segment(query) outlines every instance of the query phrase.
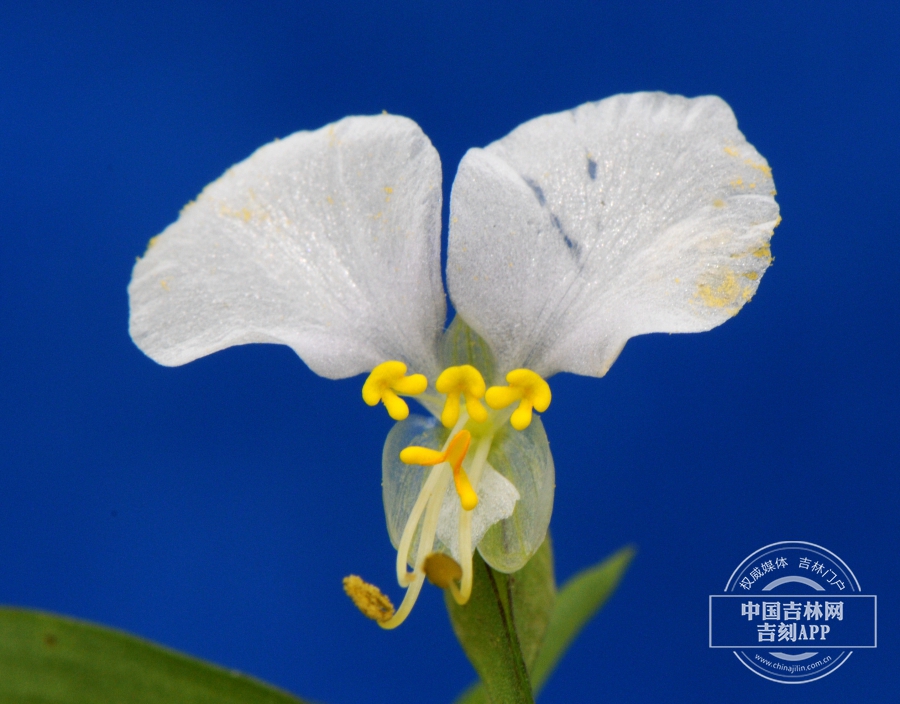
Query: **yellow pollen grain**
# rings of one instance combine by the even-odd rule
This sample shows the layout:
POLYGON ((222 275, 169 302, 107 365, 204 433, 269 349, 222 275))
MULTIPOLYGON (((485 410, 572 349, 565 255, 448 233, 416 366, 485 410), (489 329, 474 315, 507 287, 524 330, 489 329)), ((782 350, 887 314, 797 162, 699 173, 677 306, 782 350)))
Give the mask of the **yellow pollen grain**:
POLYGON ((366 582, 356 575, 351 575, 344 578, 343 583, 344 591, 363 614, 372 620, 383 623, 390 619, 394 614, 394 607, 390 600, 375 586, 366 582))
POLYGON ((160 284, 163 289, 169 292, 169 288, 168 283, 166 279, 160 279, 160 284))
POLYGON ((758 273, 754 271, 749 271, 751 272, 744 273, 743 276, 748 279, 751 280, 757 280, 759 277, 758 273))
POLYGON ((742 285, 737 275, 732 270, 726 270, 725 272, 698 284, 697 296, 704 305, 711 308, 735 308, 735 314, 743 302, 750 300, 753 293, 748 285, 742 285))
MULTIPOLYGON (((254 214, 246 207, 237 210, 233 209, 228 206, 223 204, 220 208, 220 214, 230 217, 234 217, 243 220, 244 222, 248 222, 253 218, 254 214)), ((262 219, 266 219, 268 215, 264 214, 259 215, 262 219)))
POLYGON ((739 156, 739 153, 737 149, 729 146, 724 148, 725 153, 733 157, 735 157, 739 156))
POLYGON ((725 202, 721 199, 717 199, 713 201, 713 206, 717 208, 722 208, 725 206, 725 202))
POLYGON ((753 256, 761 258, 767 258, 771 260, 772 258, 770 243, 766 242, 763 246, 752 252, 753 256))
POLYGON ((751 159, 747 159, 744 163, 751 167, 760 171, 770 178, 772 177, 772 168, 765 164, 754 163, 751 159))
POLYGON ((731 181, 729 185, 736 188, 736 187, 740 187, 743 183, 743 178, 739 177, 731 181))

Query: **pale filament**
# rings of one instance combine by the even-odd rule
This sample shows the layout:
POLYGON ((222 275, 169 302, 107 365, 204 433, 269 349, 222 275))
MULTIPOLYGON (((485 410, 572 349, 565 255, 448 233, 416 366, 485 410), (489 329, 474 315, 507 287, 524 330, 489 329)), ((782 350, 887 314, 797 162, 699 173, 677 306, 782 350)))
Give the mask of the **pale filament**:
MULTIPOLYGON (((459 588, 451 581, 449 588, 456 602, 461 605, 467 603, 471 595, 473 579, 473 551, 471 541, 471 527, 472 511, 461 511, 459 526, 459 556, 461 563, 462 577, 459 588)), ((486 465, 486 460, 492 444, 494 434, 492 433, 481 438, 478 443, 469 470, 469 480, 476 493, 486 465)))
MULTIPOLYGON (((448 489, 452 473, 449 463, 443 462, 433 467, 414 505, 403 531, 398 549, 396 567, 399 585, 407 588, 403 601, 393 616, 386 621, 379 624, 382 628, 389 630, 398 627, 406 618, 417 600, 425 578, 423 563, 433 548, 441 506, 445 494, 448 489), (408 558, 416 530, 424 512, 424 516, 413 572, 407 572, 408 558)), ((464 410, 441 449, 445 451, 454 437, 465 425, 468 420, 468 415, 464 410)))
MULTIPOLYGON (((395 614, 388 620, 379 624, 382 628, 389 630, 398 626, 405 620, 415 603, 425 579, 425 574, 422 568, 425 559, 431 551, 434 541, 439 516, 441 500, 436 501, 430 500, 426 509, 415 562, 416 568, 415 572, 409 574, 404 571, 404 577, 412 577, 403 600, 395 614)), ((447 471, 440 471, 433 496, 443 497, 449 485, 450 475, 447 471)))
MULTIPOLYGON (((380 624, 383 629, 391 629, 398 626, 405 620, 417 599, 425 579, 424 562, 433 549, 442 504, 450 483, 452 472, 449 463, 443 462, 433 467, 417 498, 403 531, 398 548, 396 567, 399 585, 408 588, 402 602, 394 615, 388 620, 380 624), (420 522, 422 523, 413 571, 407 572, 409 554, 415 534, 420 522)), ((472 512, 463 510, 460 514, 458 542, 462 576, 459 587, 451 580, 449 588, 456 602, 462 605, 468 602, 471 595, 473 580, 473 556, 471 526, 472 512)), ((479 439, 468 471, 469 481, 476 492, 483 475, 494 434, 492 433, 479 439)), ((470 419, 467 412, 462 409, 461 414, 440 451, 446 451, 451 441, 470 419)))
MULTIPOLYGON (((413 580, 420 565, 418 559, 413 563, 415 567, 412 573, 407 572, 408 556, 414 536, 422 514, 431 498, 439 493, 442 501, 444 492, 435 492, 435 485, 449 467, 448 463, 444 462, 433 467, 425 484, 419 494, 405 526, 398 548, 396 568, 399 586, 405 586, 413 580)), ((441 449, 445 451, 454 437, 465 425, 468 420, 468 414, 464 410, 441 449)), ((420 538, 419 552, 421 552, 424 534, 420 538)))
POLYGON ((407 572, 408 557, 415 531, 438 482, 444 472, 444 463, 432 467, 427 480, 419 494, 405 526, 398 548, 396 563, 397 578, 400 585, 405 587, 413 581, 417 575, 416 571, 407 572))

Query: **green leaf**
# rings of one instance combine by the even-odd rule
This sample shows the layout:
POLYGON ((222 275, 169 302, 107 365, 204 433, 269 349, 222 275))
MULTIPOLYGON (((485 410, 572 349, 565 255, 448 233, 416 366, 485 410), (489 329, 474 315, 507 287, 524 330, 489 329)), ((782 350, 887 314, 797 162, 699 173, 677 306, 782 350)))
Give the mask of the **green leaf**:
POLYGON ((302 700, 239 673, 226 670, 112 629, 36 611, 0 608, 0 701, 11 704, 195 704, 303 704, 302 700))
MULTIPOLYGON (((631 547, 625 547, 594 567, 586 569, 569 580, 556 596, 551 618, 533 664, 528 663, 534 695, 537 695, 554 669, 573 641, 587 623, 605 603, 614 591, 634 556, 635 550, 631 547)), ((456 700, 456 704, 487 704, 491 701, 483 684, 475 683, 456 700)), ((542 554, 549 559, 552 571, 552 556, 548 550, 544 553, 544 548, 533 558, 532 562, 542 554)), ((527 590, 521 584, 523 593, 527 590)), ((522 572, 526 572, 530 564, 522 572)))
POLYGON ((532 690, 513 620, 513 609, 510 605, 510 595, 507 575, 496 572, 486 565, 477 551, 473 557, 473 569, 474 573, 472 593, 467 605, 457 605, 449 591, 445 591, 445 598, 452 626, 465 652, 483 683, 490 701, 494 704, 533 704, 532 690))
POLYGON ((570 579, 559 592, 543 645, 532 670, 532 678, 535 694, 539 691, 575 638, 614 592, 635 554, 635 549, 628 545, 594 567, 586 569, 570 579))

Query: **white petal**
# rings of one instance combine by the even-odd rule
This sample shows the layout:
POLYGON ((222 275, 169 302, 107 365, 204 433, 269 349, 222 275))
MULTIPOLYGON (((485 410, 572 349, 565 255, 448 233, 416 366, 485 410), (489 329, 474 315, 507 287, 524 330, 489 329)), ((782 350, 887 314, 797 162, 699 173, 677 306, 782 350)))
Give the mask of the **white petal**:
MULTIPOLYGON (((520 495, 515 486, 487 463, 477 489, 479 501, 472 513, 471 526, 472 535, 471 544, 473 551, 477 548, 488 529, 497 523, 512 516, 520 495)), ((459 524, 461 508, 459 496, 452 487, 447 492, 441 506, 436 537, 456 561, 461 562, 459 551, 459 524)))
POLYGON ((179 365, 229 346, 254 342, 282 343, 291 346, 316 373, 333 379, 355 375, 391 358, 406 361, 414 370, 434 374, 436 343, 446 316, 440 269, 441 168, 437 152, 416 124, 405 117, 382 115, 371 117, 350 117, 313 132, 299 132, 263 147, 208 186, 151 245, 136 265, 130 286, 132 339, 151 357, 164 365, 179 365))
POLYGON ((470 150, 462 161, 452 190, 447 282, 453 304, 466 321, 492 346, 501 371, 524 365, 546 376, 561 370, 602 377, 630 337, 648 332, 695 332, 711 329, 735 314, 752 297, 771 258, 767 244, 779 219, 771 172, 764 158, 745 140, 727 103, 716 97, 686 98, 658 93, 621 95, 529 121, 487 148, 470 150))

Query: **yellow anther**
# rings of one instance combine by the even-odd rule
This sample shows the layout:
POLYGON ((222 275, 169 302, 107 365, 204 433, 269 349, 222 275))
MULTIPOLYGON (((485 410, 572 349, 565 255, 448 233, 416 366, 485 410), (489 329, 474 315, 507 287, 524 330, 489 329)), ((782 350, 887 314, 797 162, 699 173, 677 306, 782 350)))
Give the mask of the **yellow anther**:
POLYGON ((388 621, 394 614, 394 608, 390 600, 375 586, 366 582, 356 575, 351 575, 344 578, 343 585, 345 592, 364 615, 371 619, 381 623, 388 621))
POLYGON ((423 570, 428 580, 433 584, 443 589, 449 588, 452 582, 462 580, 462 567, 451 557, 443 553, 434 552, 427 556, 423 565, 423 570))
POLYGON ((516 429, 522 431, 530 425, 532 418, 532 409, 543 412, 549 407, 551 400, 551 392, 548 383, 536 373, 527 369, 516 369, 506 374, 506 380, 509 385, 504 387, 496 386, 488 389, 485 396, 486 403, 494 410, 500 410, 519 400, 519 405, 510 418, 511 425, 516 429))
POLYGON ((487 411, 480 402, 485 393, 485 382, 480 372, 470 364, 446 368, 438 378, 435 384, 436 389, 439 393, 448 394, 441 417, 444 426, 449 428, 454 426, 459 418, 460 406, 460 395, 464 396, 467 412, 472 419, 479 423, 487 420, 487 411))
POLYGON ((478 498, 472 486, 462 465, 471 442, 471 434, 466 430, 462 430, 453 437, 445 451, 439 451, 424 447, 412 446, 403 449, 400 454, 400 460, 406 464, 432 466, 445 462, 449 463, 453 471, 454 483, 461 502, 462 508, 467 511, 471 511, 477 506, 478 498))
POLYGON ((409 414, 408 405, 398 395, 412 396, 424 392, 427 386, 427 378, 421 374, 415 374, 406 376, 407 366, 399 361, 389 361, 376 366, 370 374, 363 386, 362 395, 366 404, 373 407, 380 402, 384 404, 391 418, 398 421, 406 419, 409 414))

